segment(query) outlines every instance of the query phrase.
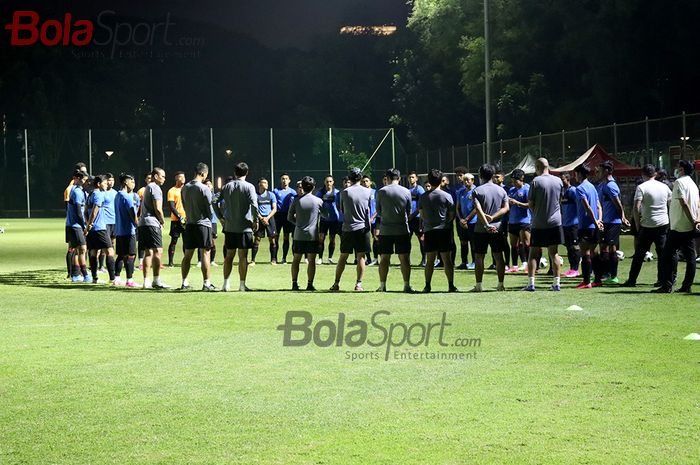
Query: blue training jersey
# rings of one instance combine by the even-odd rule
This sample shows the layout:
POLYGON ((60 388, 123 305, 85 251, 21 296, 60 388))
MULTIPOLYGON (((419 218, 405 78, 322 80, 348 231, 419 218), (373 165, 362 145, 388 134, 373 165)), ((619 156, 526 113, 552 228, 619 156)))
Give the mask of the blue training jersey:
POLYGON ((561 199, 562 213, 562 226, 567 227, 574 226, 579 224, 576 191, 576 187, 570 186, 563 194, 561 199))
MULTIPOLYGON (((474 208, 474 204, 473 193, 475 188, 473 185, 472 189, 468 189, 465 187, 459 191, 458 196, 458 200, 461 218, 466 218, 471 213, 474 208)), ((473 224, 477 222, 477 215, 475 215, 470 219, 469 224, 473 224)))
POLYGON ((323 211, 328 215, 321 218, 321 221, 328 222, 336 222, 340 221, 339 209, 338 208, 340 196, 340 192, 335 188, 329 192, 325 188, 316 192, 316 196, 322 199, 323 203, 323 211))
POLYGON ((91 218, 95 208, 98 208, 98 212, 96 217, 92 224, 92 231, 101 231, 106 230, 107 223, 106 220, 105 209, 103 208, 105 199, 104 192, 97 189, 92 192, 87 202, 88 212, 88 218, 91 218))
MULTIPOLYGON (((509 224, 531 224, 531 214, 529 208, 516 205, 510 205, 509 214, 509 224)), ((518 188, 514 186, 508 189, 507 192, 508 197, 513 199, 519 202, 526 203, 528 202, 530 185, 526 183, 522 187, 518 188)))
POLYGON ((111 190, 103 191, 104 199, 103 207, 105 215, 105 220, 107 225, 112 225, 116 224, 115 207, 114 203, 118 192, 114 189, 109 189, 111 190))
POLYGON ((370 201, 370 218, 372 218, 371 224, 375 224, 376 223, 376 219, 375 215, 377 211, 376 206, 376 189, 371 188, 370 201))
POLYGON ((601 200, 603 215, 602 221, 607 224, 621 224, 622 220, 621 216, 613 200, 620 197, 620 189, 614 178, 601 183, 601 200))
POLYGON ((599 201, 598 192, 595 186, 586 179, 580 184, 576 188, 577 208, 579 224, 579 229, 593 229, 597 227, 594 221, 592 221, 587 211, 582 204, 583 199, 587 200, 594 214, 595 219, 598 220, 598 203, 599 201))
POLYGON ((86 197, 85 192, 82 187, 75 187, 70 191, 69 200, 67 205, 66 222, 66 226, 74 228, 84 229, 85 223, 83 212, 86 201, 86 197))
POLYGON ((277 213, 285 213, 285 217, 290 208, 291 204, 296 196, 296 190, 288 186, 286 189, 275 188, 273 192, 277 199, 277 213))
POLYGON ((411 214, 415 214, 417 218, 421 216, 417 213, 418 205, 418 201, 421 195, 425 194, 425 190, 420 184, 416 184, 416 186, 412 188, 408 188, 411 194, 411 214))
POLYGON ((257 198, 258 206, 258 211, 261 216, 267 216, 271 213, 273 206, 277 204, 277 199, 274 193, 268 190, 262 194, 258 194, 257 198))
POLYGON ((132 221, 130 212, 133 212, 135 217, 136 211, 136 205, 134 200, 134 196, 124 191, 119 191, 115 197, 114 201, 115 215, 116 220, 115 227, 115 235, 120 237, 127 236, 125 237, 136 235, 136 227, 132 221))

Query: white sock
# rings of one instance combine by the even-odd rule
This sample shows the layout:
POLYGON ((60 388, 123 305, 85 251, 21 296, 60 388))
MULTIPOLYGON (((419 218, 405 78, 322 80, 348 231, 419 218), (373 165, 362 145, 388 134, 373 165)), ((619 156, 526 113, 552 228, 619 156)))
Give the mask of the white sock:
POLYGON ((240 280, 239 285, 240 288, 245 287, 245 280, 240 280))
POLYGON ((380 287, 385 288, 386 288, 386 281, 382 282, 380 280, 380 287))
POLYGON ((205 279, 207 280, 204 280, 204 286, 210 286, 210 284, 211 284, 209 279, 205 279))
POLYGON ((504 283, 503 281, 499 281, 498 283, 498 287, 504 287, 504 283))
POLYGON ((477 282, 475 285, 475 289, 480 290, 482 289, 482 284, 481 282, 477 282))
POLYGON ((132 283, 134 282, 133 278, 129 279, 127 279, 127 283, 131 284, 132 283))
POLYGON ((529 277, 529 282, 530 286, 535 286, 535 277, 533 276, 534 277, 529 277))
POLYGON ((357 281, 356 284, 356 286, 360 286, 362 285, 362 281, 357 281))
POLYGON ((223 288, 230 288, 230 279, 226 278, 228 279, 224 279, 223 286, 223 288))
POLYGON ((182 281, 182 286, 185 287, 189 286, 189 283, 187 278, 184 278, 182 281))
POLYGON ((560 286, 560 276, 556 276, 555 278, 554 276, 554 285, 559 286, 560 286))
POLYGON ((153 280, 153 284, 158 285, 160 285, 160 278, 159 276, 155 276, 153 280))

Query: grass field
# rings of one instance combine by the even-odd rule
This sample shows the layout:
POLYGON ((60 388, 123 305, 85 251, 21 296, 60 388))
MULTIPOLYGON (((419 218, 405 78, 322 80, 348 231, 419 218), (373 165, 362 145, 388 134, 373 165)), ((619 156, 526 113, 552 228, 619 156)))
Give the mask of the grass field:
MULTIPOLYGON (((203 294, 118 289, 97 285, 71 284, 65 280, 63 226, 60 220, 0 220, 7 233, 0 237, 0 464, 258 464, 659 463, 697 464, 700 459, 700 342, 683 340, 687 334, 700 331, 700 303, 696 295, 649 295, 656 265, 645 263, 637 289, 573 290, 571 281, 562 292, 406 295, 399 293, 289 293, 289 267, 260 264, 250 271, 249 286, 261 292, 203 294), (288 310, 310 310, 315 321, 324 318, 337 321, 339 311, 351 318, 368 320, 378 309, 392 312, 383 321, 406 324, 439 322, 444 311, 450 325, 447 338, 481 338, 480 346, 467 349, 432 345, 410 350, 416 353, 469 353, 468 360, 347 360, 348 353, 369 354, 373 347, 283 347, 281 326, 288 310), (572 303, 584 308, 580 311, 566 310, 572 303)), ((326 290, 332 283, 332 266, 320 266, 316 286, 326 290)), ((456 285, 464 291, 474 285, 473 272, 457 272, 456 285)), ((507 276, 505 285, 514 291, 526 284, 525 276, 507 276)), ((366 290, 378 286, 377 268, 367 270, 366 290)), ((399 270, 391 268, 389 289, 401 289, 399 270)), ((165 282, 178 286, 178 269, 164 271, 165 282)), ((444 274, 437 271, 433 289, 445 290, 444 274)), ((353 269, 348 268, 341 287, 351 290, 353 269)), ((413 287, 422 288, 422 270, 414 268, 413 287)), ((198 269, 192 268, 193 285, 202 286, 198 269)), ((621 277, 626 277, 630 260, 620 263, 621 277)), ((491 290, 496 284, 492 271, 484 284, 491 290)), ((221 267, 214 269, 216 286, 221 283, 221 267)), ((622 248, 631 256, 631 242, 626 238, 622 248)), ((259 257, 266 261, 269 257, 266 246, 259 257)))

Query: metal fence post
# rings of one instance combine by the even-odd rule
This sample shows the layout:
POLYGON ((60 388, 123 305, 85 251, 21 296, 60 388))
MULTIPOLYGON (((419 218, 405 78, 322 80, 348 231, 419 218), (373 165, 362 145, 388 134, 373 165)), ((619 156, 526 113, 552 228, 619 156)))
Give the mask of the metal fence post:
POLYGON ((269 133, 270 131, 270 161, 271 165, 270 170, 271 168, 270 177, 271 177, 270 181, 271 189, 274 189, 274 139, 273 128, 270 128, 269 133))
POLYGON ((25 161, 25 167, 26 189, 27 217, 28 219, 31 218, 30 192, 30 186, 29 163, 29 154, 28 147, 29 143, 28 138, 28 131, 26 128, 24 131, 25 161))
POLYGON ((562 130, 562 159, 565 160, 566 160, 566 149, 565 134, 565 130, 562 130))
POLYGON ((154 158, 153 147, 153 130, 149 128, 149 132, 150 152, 150 158, 149 156, 150 164, 150 169, 151 173, 153 171, 154 163, 153 156, 154 158))
POLYGON ((214 149, 213 132, 213 128, 210 128, 210 172, 209 177, 212 181, 212 185, 216 185, 214 182, 215 175, 214 172, 214 149))
POLYGON ((391 131, 391 136, 392 134, 391 140, 392 160, 392 168, 396 168, 396 163, 395 142, 395 130, 392 126, 391 131))
POLYGON ((88 129, 88 150, 89 154, 88 161, 88 169, 89 173, 93 174, 92 163, 92 133, 91 129, 88 129))
POLYGON ((329 134, 329 173, 332 177, 333 173, 333 151, 332 132, 332 128, 328 128, 329 134))
POLYGON ((482 145, 482 157, 484 165, 486 162, 487 164, 486 146, 486 142, 483 142, 482 145))
POLYGON ((543 156, 542 151, 542 132, 540 131, 538 136, 539 152, 538 156, 541 157, 543 156))

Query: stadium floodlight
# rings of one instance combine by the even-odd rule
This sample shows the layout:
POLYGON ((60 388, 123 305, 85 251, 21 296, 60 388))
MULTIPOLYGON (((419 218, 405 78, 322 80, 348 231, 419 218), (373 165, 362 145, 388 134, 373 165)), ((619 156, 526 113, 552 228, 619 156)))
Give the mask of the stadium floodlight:
POLYGON ((231 157, 233 152, 232 150, 227 148, 225 151, 226 156, 230 158, 231 157))
POLYGON ((111 157, 114 153, 114 151, 110 150, 108 150, 104 152, 107 156, 109 160, 111 157))
POLYGON ((221 189, 222 185, 222 177, 218 177, 217 180, 217 188, 220 189, 221 189))

